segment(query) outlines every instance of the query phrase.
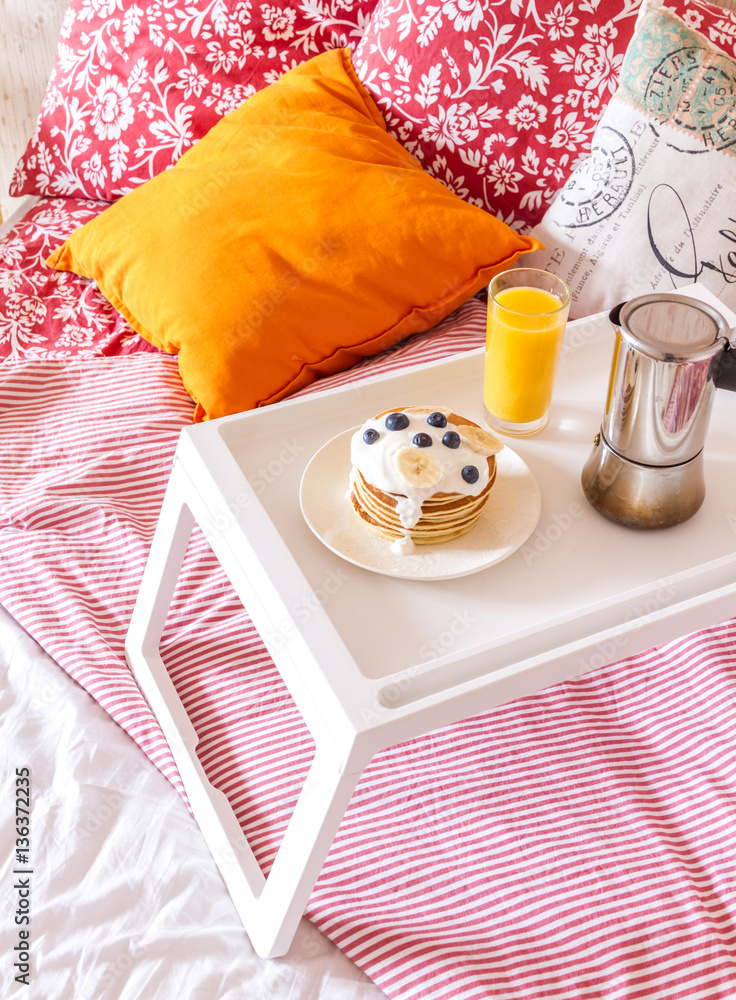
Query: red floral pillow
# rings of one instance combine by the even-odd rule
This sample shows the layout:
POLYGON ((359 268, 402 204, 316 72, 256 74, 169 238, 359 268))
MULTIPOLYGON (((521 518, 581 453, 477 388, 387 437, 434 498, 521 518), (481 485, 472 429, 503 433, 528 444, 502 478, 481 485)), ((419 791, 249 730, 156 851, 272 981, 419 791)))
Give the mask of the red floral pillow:
MULTIPOLYGON (((516 229, 536 224, 578 160, 588 152, 597 121, 615 91, 623 57, 634 29, 641 0, 432 0, 381 0, 353 59, 360 79, 378 102, 392 134, 421 161, 425 169, 465 199, 490 210, 516 229)), ((694 18, 704 33, 719 9, 701 0, 680 0, 672 5, 684 18, 694 18)))
POLYGON ((314 5, 293 0, 191 0, 174 4, 157 0, 71 0, 62 26, 56 61, 39 117, 37 129, 15 171, 10 193, 79 196, 112 201, 171 165, 221 117, 295 65, 326 49, 357 45, 377 0, 322 0, 314 5))

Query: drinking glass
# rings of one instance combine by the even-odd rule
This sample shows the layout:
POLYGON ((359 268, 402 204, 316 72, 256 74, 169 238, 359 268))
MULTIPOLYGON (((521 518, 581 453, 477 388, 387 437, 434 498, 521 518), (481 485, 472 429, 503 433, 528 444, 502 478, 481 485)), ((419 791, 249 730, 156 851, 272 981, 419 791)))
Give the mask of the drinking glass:
POLYGON ((509 270, 494 276, 488 288, 487 335, 483 395, 483 409, 486 422, 491 429, 512 436, 528 436, 540 432, 548 422, 555 376, 570 305, 571 293, 565 282, 551 272, 523 267, 509 270))

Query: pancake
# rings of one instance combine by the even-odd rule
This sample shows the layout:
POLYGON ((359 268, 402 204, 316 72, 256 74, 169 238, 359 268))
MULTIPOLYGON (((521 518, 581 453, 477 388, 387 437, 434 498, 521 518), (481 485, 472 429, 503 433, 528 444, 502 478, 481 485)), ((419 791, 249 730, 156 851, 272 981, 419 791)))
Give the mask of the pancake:
POLYGON ((409 549, 413 544, 428 545, 444 543, 471 530, 480 517, 496 478, 496 455, 503 446, 499 440, 471 420, 442 407, 408 406, 381 413, 365 422, 352 438, 351 447, 350 499, 355 512, 374 533, 392 542, 394 549, 409 549))

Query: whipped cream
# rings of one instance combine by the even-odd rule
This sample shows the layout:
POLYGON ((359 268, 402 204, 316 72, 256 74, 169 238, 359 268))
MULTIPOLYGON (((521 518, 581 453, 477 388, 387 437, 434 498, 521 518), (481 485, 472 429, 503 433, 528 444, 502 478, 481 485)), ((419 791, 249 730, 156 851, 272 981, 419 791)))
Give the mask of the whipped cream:
POLYGON ((450 410, 438 408, 431 412, 427 407, 416 413, 410 408, 367 420, 353 436, 351 442, 351 461, 368 483, 385 492, 396 495, 398 517, 403 527, 409 531, 421 519, 423 501, 438 493, 454 493, 476 497, 488 486, 489 474, 487 458, 504 446, 490 435, 478 428, 456 425, 449 421, 450 410), (435 426, 427 421, 430 414, 437 420, 437 415, 442 414, 441 426, 435 426), (399 429, 390 429, 397 414, 401 416, 399 429), (475 435, 474 446, 468 443, 463 433, 475 435), (485 440, 479 444, 478 436, 485 440))

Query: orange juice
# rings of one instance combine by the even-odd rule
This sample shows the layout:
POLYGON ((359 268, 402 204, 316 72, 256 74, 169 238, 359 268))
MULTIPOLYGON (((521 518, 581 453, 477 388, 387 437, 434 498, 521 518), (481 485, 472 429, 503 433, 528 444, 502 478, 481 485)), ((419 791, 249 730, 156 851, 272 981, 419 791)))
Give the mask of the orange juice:
POLYGON ((550 408, 554 379, 567 317, 567 304, 546 289, 527 286, 503 288, 489 299, 484 388, 484 405, 489 414, 507 423, 523 425, 544 418, 550 408))

